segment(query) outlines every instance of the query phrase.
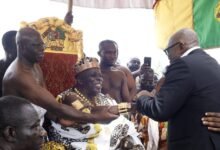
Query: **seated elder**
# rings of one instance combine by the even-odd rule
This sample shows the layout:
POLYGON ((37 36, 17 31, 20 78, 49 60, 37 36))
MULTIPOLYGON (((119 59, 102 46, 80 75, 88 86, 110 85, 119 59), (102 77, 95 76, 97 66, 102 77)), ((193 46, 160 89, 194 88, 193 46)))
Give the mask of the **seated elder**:
MULTIPOLYGON (((59 124, 55 122, 52 122, 52 126, 49 127, 48 134, 49 139, 58 143, 62 143, 70 149, 83 149, 81 150, 92 149, 96 150, 113 149, 111 150, 119 149, 136 150, 143 149, 143 146, 138 138, 138 134, 135 129, 134 124, 121 115, 119 117, 111 122, 106 122, 93 124, 89 123, 83 123, 69 122, 66 124, 70 127, 64 126, 66 120, 59 120, 59 124)), ((101 91, 103 79, 102 76, 97 59, 85 57, 80 62, 75 65, 76 79, 77 83, 74 87, 60 94, 59 97, 60 102, 73 107, 76 109, 86 113, 91 113, 99 111, 102 113, 102 109, 96 109, 95 105, 96 106, 101 106, 97 108, 102 108, 102 106, 112 113, 118 114, 119 113, 126 113, 130 108, 130 104, 126 103, 117 104, 113 99, 108 96, 101 94, 101 91)))

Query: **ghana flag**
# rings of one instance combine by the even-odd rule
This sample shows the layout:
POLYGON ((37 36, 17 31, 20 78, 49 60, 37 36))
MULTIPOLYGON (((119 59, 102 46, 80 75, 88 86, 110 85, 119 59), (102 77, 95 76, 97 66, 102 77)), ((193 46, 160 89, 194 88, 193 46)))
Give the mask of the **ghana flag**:
POLYGON ((155 17, 156 23, 155 21, 156 26, 157 38, 157 43, 160 48, 165 48, 170 36, 178 30, 182 28, 189 28, 194 29, 197 33, 199 37, 200 45, 203 48, 209 48, 220 47, 220 0, 157 0, 154 7, 155 17))

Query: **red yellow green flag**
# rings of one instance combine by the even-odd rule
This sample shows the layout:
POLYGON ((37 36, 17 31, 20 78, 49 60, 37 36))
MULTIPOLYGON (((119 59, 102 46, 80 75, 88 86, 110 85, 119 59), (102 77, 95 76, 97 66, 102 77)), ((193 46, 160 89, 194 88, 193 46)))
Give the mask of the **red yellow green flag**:
POLYGON ((216 47, 220 46, 220 36, 219 38, 220 32, 220 0, 213 0, 209 1, 205 0, 183 0, 185 1, 179 0, 158 0, 154 8, 156 24, 157 39, 157 43, 160 48, 166 48, 168 40, 171 35, 177 31, 182 28, 191 28, 195 30, 199 36, 200 44, 202 48, 207 48, 216 47))

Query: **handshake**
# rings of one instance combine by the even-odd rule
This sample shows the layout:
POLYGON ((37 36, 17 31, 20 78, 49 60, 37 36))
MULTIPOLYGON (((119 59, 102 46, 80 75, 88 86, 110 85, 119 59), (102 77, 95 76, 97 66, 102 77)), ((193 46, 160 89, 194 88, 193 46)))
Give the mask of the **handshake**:
POLYGON ((114 106, 110 106, 108 109, 109 112, 115 114, 123 114, 121 115, 125 114, 130 113, 128 112, 132 113, 136 111, 136 103, 131 102, 133 103, 124 102, 123 103, 119 103, 119 104, 114 106))

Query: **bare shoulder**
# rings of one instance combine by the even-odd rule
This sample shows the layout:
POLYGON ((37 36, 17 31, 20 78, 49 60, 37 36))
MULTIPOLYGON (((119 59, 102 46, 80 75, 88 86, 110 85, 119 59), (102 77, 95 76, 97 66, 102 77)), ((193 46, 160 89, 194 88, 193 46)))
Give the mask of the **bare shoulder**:
POLYGON ((124 73, 129 81, 133 83, 130 84, 134 84, 135 82, 135 81, 131 72, 129 69, 123 66, 119 65, 117 65, 116 68, 117 68, 123 72, 124 72, 124 73))
POLYGON ((31 78, 27 75, 20 72, 9 72, 4 76, 3 81, 3 86, 8 86, 13 89, 14 88, 20 89, 21 88, 23 87, 21 86, 28 84, 31 78), (20 87, 20 88, 16 88, 18 87, 20 87))
POLYGON ((111 71, 116 74, 123 77, 126 77, 126 73, 122 70, 117 67, 112 67, 111 71))
POLYGON ((3 95, 18 95, 20 89, 22 89, 23 85, 25 82, 25 76, 20 75, 16 72, 11 71, 7 71, 5 74, 5 75, 3 79, 3 86, 2 84, 3 90, 3 95))
POLYGON ((130 75, 131 75, 131 73, 129 69, 125 67, 120 65, 116 65, 116 69, 117 68, 122 71, 127 75, 125 76, 130 75))
POLYGON ((16 64, 11 64, 13 65, 10 65, 5 74, 3 80, 4 93, 8 94, 15 93, 20 93, 18 92, 24 88, 22 87, 27 87, 28 85, 33 83, 33 79, 30 72, 27 71, 20 67, 16 64))
POLYGON ((14 68, 14 64, 13 66, 9 66, 9 67, 5 73, 3 80, 3 83, 9 83, 14 82, 12 83, 17 83, 18 80, 23 80, 24 79, 25 75, 24 77, 22 76, 24 75, 20 74, 20 70, 15 67, 14 68))
POLYGON ((114 66, 109 69, 105 70, 106 69, 101 70, 103 76, 106 77, 104 76, 109 76, 116 75, 125 76, 125 73, 121 70, 118 68, 114 66))

